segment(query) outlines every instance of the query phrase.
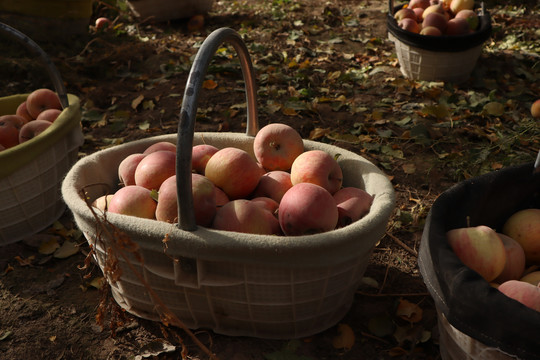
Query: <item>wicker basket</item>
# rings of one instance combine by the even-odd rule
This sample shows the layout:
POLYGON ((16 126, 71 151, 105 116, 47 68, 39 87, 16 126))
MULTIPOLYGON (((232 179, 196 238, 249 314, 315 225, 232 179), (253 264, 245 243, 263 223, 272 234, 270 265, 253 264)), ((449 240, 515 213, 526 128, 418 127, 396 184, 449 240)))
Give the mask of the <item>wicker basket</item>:
POLYGON ((128 5, 134 14, 141 19, 150 19, 157 22, 178 19, 189 18, 195 15, 202 15, 208 13, 211 9, 214 3, 214 0, 129 0, 128 5))
POLYGON ((404 6, 393 6, 393 0, 389 0, 389 12, 387 16, 388 38, 394 43, 401 71, 404 76, 411 79, 430 81, 441 81, 459 83, 467 80, 470 76, 482 51, 483 44, 491 34, 491 19, 489 14, 484 8, 482 3, 479 19, 479 30, 471 34, 450 36, 429 36, 413 33, 400 28, 392 15, 404 6))
MULTIPOLYGON (((0 246, 15 242, 40 231, 49 226, 62 215, 66 208, 61 196, 60 187, 64 176, 77 159, 78 149, 84 141, 80 124, 80 108, 79 99, 73 95, 67 95, 57 71, 46 55, 35 43, 18 31, 0 22, 0 32, 16 40, 24 39, 24 44, 43 58, 62 101, 64 109, 55 122, 42 134, 24 143, 0 152, 0 219, 0 246)), ((0 114, 14 114, 18 105, 27 98, 27 93, 0 98, 0 114)))
POLYGON ((258 235, 221 231, 195 226, 190 179, 192 146, 203 142, 221 148, 234 145, 253 154, 253 139, 258 129, 252 69, 247 50, 239 35, 231 29, 221 28, 209 35, 197 54, 186 86, 177 135, 163 135, 131 142, 100 151, 79 160, 67 175, 62 188, 64 198, 75 217, 76 222, 96 251, 98 262, 103 271, 108 254, 106 250, 116 241, 100 229, 81 193, 90 201, 116 188, 118 163, 129 154, 140 152, 153 143, 167 141, 177 144, 177 172, 179 200, 179 224, 174 225, 163 222, 120 215, 106 212, 109 230, 127 234, 136 244, 138 254, 128 253, 127 258, 118 257, 121 274, 119 279, 108 278, 114 298, 127 311, 144 318, 160 321, 160 301, 190 328, 208 328, 218 333, 269 338, 292 338, 312 335, 336 324, 348 311, 354 299, 354 294, 366 268, 375 245, 384 234, 395 203, 393 187, 384 173, 367 160, 349 151, 315 141, 305 141, 305 149, 320 149, 339 156, 338 160, 344 172, 344 186, 359 186, 375 196, 370 213, 360 220, 344 228, 317 235, 291 237, 258 235), (211 57, 223 41, 229 41, 237 50, 245 79, 248 108, 248 133, 193 133, 197 99, 211 57), (162 241, 167 234, 166 251, 162 241), (144 282, 152 286, 150 292, 144 282))

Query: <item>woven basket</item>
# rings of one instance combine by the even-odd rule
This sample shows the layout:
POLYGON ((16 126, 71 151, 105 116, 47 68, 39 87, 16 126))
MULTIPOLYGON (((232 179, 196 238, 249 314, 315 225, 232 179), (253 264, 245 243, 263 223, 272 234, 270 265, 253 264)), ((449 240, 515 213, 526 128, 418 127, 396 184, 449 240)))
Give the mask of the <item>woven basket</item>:
MULTIPOLYGON (((24 39, 26 45, 42 57, 55 84, 64 109, 55 122, 42 134, 24 143, 0 152, 0 219, 0 246, 15 242, 40 231, 49 226, 62 215, 66 208, 61 196, 60 187, 64 176, 77 159, 78 149, 84 141, 80 124, 80 100, 72 94, 66 95, 63 85, 56 69, 39 47, 23 34, 12 28, 0 23, 0 32, 17 40, 24 39)), ((18 105, 26 99, 27 94, 22 94, 0 98, 0 114, 14 114, 18 105)))
POLYGON ((387 16, 388 38, 394 43, 401 71, 404 76, 411 79, 430 81, 441 81, 459 83, 467 80, 474 69, 482 51, 483 44, 491 34, 491 18, 482 5, 479 17, 479 30, 471 34, 450 36, 428 36, 413 33, 400 28, 392 15, 404 6, 393 7, 393 0, 389 0, 389 12, 387 16))
POLYGON ((384 173, 371 163, 358 155, 340 148, 312 141, 305 141, 305 149, 320 149, 334 155, 340 153, 338 160, 343 170, 345 186, 359 186, 375 197, 369 214, 347 227, 321 234, 294 237, 257 235, 223 231, 195 226, 190 182, 191 164, 191 147, 204 142, 220 148, 231 146, 243 149, 253 155, 253 136, 258 131, 252 69, 247 50, 239 35, 231 29, 221 28, 210 34, 197 53, 186 87, 177 135, 164 135, 136 141, 99 151, 78 161, 67 175, 62 188, 64 198, 74 215, 76 222, 96 251, 97 259, 102 271, 110 255, 106 250, 115 243, 114 236, 109 236, 99 227, 87 203, 80 195, 84 189, 86 200, 90 201, 117 188, 117 168, 122 159, 159 141, 167 141, 177 144, 177 172, 179 200, 179 224, 174 225, 158 221, 107 213, 108 230, 127 235, 136 245, 138 252, 117 257, 121 271, 119 279, 108 277, 115 300, 129 312, 146 319, 159 320, 162 308, 160 301, 190 328, 208 328, 218 333, 269 338, 294 338, 312 335, 336 324, 349 309, 374 247, 383 235, 395 204, 393 187, 384 173), (193 133, 198 95, 210 58, 224 40, 230 42, 237 50, 245 79, 248 108, 248 133, 193 133), (162 241, 167 236, 166 249, 162 241), (150 284, 151 292, 145 285, 150 284))
POLYGON ((160 22, 175 19, 179 19, 188 18, 197 15, 202 15, 208 13, 211 9, 214 3, 214 0, 129 0, 128 4, 133 13, 138 17, 142 19, 149 19, 160 22))

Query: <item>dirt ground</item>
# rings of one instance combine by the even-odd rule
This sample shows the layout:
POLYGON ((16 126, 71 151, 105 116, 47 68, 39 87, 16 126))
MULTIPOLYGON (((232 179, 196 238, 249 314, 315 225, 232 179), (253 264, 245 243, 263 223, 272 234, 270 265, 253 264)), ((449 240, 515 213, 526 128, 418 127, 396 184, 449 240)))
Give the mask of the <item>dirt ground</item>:
MULTIPOLYGON (((104 15, 114 20, 114 29, 89 33, 74 40, 41 43, 58 68, 69 92, 80 97, 85 142, 80 151, 81 157, 111 146, 138 139, 177 131, 177 121, 187 76, 198 46, 212 30, 227 26, 240 32, 248 45, 257 77, 260 124, 283 121, 297 129, 304 138, 325 142, 359 153, 385 171, 396 189, 397 204, 384 236, 374 250, 350 311, 338 324, 308 338, 276 340, 224 336, 203 328, 194 330, 195 337, 220 359, 244 360, 375 359, 440 359, 436 310, 417 268, 417 255, 425 218, 433 201, 442 192, 463 179, 515 163, 532 162, 539 148, 539 124, 529 115, 530 104, 540 94, 538 41, 539 7, 532 2, 513 2, 504 6, 491 2, 494 30, 469 81, 458 85, 407 80, 401 73, 393 44, 387 39, 386 14, 388 3, 377 1, 339 1, 277 0, 264 2, 217 0, 201 27, 184 19, 154 24, 151 19, 139 19, 113 1, 95 2, 93 19, 104 15), (340 335, 339 324, 344 324, 355 336, 340 335), (350 341, 350 346, 340 349, 335 339, 350 341), (504 111, 497 111, 490 103, 502 104, 504 111)), ((108 286, 97 288, 101 272, 97 266, 84 267, 89 248, 68 211, 55 225, 28 239, 0 247, 0 359, 205 359, 210 358, 183 330, 124 313, 111 298, 108 286), (54 256, 54 248, 70 240, 78 245, 74 253, 63 257, 54 256)), ((210 67, 198 107, 197 131, 245 131, 243 82, 232 49, 223 47, 210 67)), ((0 96, 29 92, 38 87, 51 87, 48 77, 36 60, 8 43, 9 52, 0 55, 0 72, 4 81, 0 96)))

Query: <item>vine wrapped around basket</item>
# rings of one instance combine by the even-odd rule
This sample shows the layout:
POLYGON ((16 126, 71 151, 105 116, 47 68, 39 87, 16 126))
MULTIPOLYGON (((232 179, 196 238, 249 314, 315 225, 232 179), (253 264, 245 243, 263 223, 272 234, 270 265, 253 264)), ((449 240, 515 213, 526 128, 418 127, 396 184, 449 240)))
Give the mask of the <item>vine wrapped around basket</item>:
MULTIPOLYGON (((80 123, 81 116, 79 99, 75 95, 67 94, 62 80, 56 68, 48 56, 35 42, 19 31, 0 22, 0 34, 22 45, 38 56, 45 66, 60 98, 63 111, 48 129, 38 136, 26 142, 0 152, 0 224, 0 246, 13 243, 38 232, 53 224, 64 213, 66 206, 61 195, 61 183, 65 175, 78 158, 78 151, 84 140, 80 123)), ((0 98, 0 115, 15 114, 18 105, 25 100, 28 94, 19 94, 0 98)))
POLYGON ((103 270, 110 255, 107 249, 118 242, 117 234, 127 240, 136 251, 127 254, 125 259, 118 256, 118 278, 108 277, 114 298, 126 310, 143 318, 161 320, 163 305, 190 328, 209 328, 218 333, 269 338, 294 338, 312 335, 329 328, 343 318, 353 302, 355 293, 367 266, 373 249, 384 233, 395 204, 394 190, 386 175, 372 163, 354 153, 331 145, 305 140, 305 149, 320 149, 331 154, 340 154, 338 161, 344 173, 344 186, 356 186, 364 189, 375 197, 369 215, 346 227, 320 234, 293 237, 248 234, 210 229, 195 225, 191 187, 191 148, 203 142, 221 148, 231 146, 242 149, 253 155, 253 140, 258 128, 253 70, 247 49, 238 33, 228 28, 221 28, 210 34, 198 51, 187 82, 180 117, 178 134, 158 136, 131 142, 97 152, 80 160, 67 175, 62 188, 64 197, 78 225, 94 248, 98 262, 103 270), (105 218, 99 225, 87 203, 117 188, 117 166, 127 155, 141 151, 160 140, 177 144, 177 182, 179 198, 179 224, 174 224, 105 212, 105 218), (194 132, 197 101, 207 67, 218 46, 225 41, 230 43, 237 52, 245 81, 248 117, 247 133, 194 132))

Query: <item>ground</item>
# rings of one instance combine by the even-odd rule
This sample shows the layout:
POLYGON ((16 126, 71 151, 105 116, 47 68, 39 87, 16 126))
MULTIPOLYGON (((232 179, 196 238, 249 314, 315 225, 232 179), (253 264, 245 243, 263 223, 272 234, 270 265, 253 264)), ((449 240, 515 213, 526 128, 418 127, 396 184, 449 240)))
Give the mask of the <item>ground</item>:
MULTIPOLYGON (((199 44, 215 29, 228 26, 238 31, 248 46, 256 74, 260 125, 279 121, 293 126, 304 138, 321 141, 356 152, 381 168, 389 177, 396 191, 396 206, 384 236, 374 250, 351 309, 337 325, 305 339, 275 340, 224 336, 200 328, 193 333, 219 359, 440 359, 436 310, 416 265, 425 217, 436 197, 458 181, 515 164, 533 161, 539 149, 540 132, 537 121, 530 116, 530 106, 539 95, 539 8, 535 1, 485 2, 492 15, 493 31, 469 80, 460 84, 408 80, 401 74, 393 43, 387 39, 386 2, 341 0, 332 2, 297 0, 278 0, 262 2, 218 0, 200 24, 183 19, 159 23, 133 17, 122 1, 95 1, 92 21, 99 16, 111 17, 114 27, 107 31, 93 31, 69 41, 40 42, 62 74, 68 92, 80 97, 85 142, 79 152, 81 157, 110 146, 165 133, 175 133, 187 76, 199 44), (339 334, 340 324, 353 331, 354 337, 339 334), (351 341, 345 349, 335 345, 335 338, 351 341)), ((204 359, 211 358, 183 330, 123 313, 110 297, 107 285, 98 290, 101 271, 94 265, 84 266, 89 249, 68 210, 54 226, 28 239, 0 247, 0 359, 204 359), (69 240, 79 244, 74 255, 58 257, 41 244, 46 240, 54 246, 69 240)), ((223 46, 210 66, 198 106, 197 131, 245 131, 243 84, 233 49, 223 46)), ((38 87, 51 87, 49 78, 37 60, 9 42, 0 56, 1 96, 29 92, 38 87)))

